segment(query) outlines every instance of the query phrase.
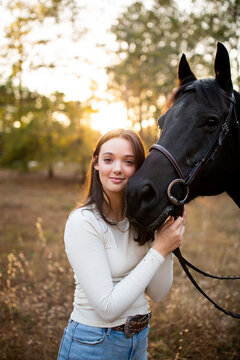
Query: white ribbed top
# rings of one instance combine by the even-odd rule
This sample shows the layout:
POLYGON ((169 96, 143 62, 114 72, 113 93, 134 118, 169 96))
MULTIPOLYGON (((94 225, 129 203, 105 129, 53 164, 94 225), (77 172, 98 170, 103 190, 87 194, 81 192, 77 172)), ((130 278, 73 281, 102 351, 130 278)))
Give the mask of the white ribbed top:
POLYGON ((141 246, 134 239, 134 233, 129 228, 129 221, 125 219, 116 225, 107 225, 101 217, 93 207, 84 207, 76 210, 71 213, 66 223, 64 240, 67 255, 74 272, 76 286, 74 297, 74 307, 71 317, 74 321, 97 327, 112 327, 125 323, 127 317, 132 315, 149 313, 148 302, 145 293, 155 301, 159 301, 170 289, 173 277, 172 268, 172 254, 168 255, 165 259, 155 249, 149 249, 148 244, 141 246))

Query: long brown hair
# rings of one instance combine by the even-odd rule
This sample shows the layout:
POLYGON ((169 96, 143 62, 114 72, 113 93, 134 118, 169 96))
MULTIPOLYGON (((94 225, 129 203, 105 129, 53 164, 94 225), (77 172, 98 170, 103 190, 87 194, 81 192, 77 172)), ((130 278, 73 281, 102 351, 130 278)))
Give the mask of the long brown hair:
POLYGON ((92 158, 89 169, 85 185, 86 187, 86 194, 82 203, 80 206, 84 206, 92 204, 95 204, 97 209, 104 220, 112 225, 116 223, 110 221, 104 214, 103 210, 103 206, 104 202, 111 210, 111 205, 110 200, 104 190, 101 183, 99 176, 99 172, 93 168, 97 162, 101 147, 104 143, 113 138, 121 138, 125 139, 129 141, 132 147, 134 158, 136 170, 140 168, 145 158, 145 150, 144 145, 140 137, 132 130, 119 129, 115 129, 108 132, 100 138, 93 152, 92 158))

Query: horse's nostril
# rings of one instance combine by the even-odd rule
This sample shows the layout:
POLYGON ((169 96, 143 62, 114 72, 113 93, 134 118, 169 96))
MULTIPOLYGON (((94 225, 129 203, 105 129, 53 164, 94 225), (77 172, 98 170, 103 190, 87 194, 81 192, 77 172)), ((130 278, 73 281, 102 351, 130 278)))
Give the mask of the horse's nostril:
POLYGON ((151 202, 156 198, 156 194, 153 188, 149 185, 145 185, 142 190, 141 193, 141 201, 146 203, 150 203, 151 202))

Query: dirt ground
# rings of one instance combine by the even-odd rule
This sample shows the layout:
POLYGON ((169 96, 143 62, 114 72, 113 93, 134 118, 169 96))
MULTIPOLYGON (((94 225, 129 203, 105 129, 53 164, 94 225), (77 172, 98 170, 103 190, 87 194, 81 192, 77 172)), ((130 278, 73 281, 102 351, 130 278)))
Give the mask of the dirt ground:
MULTIPOLYGON (((72 309, 73 293, 74 286, 72 272, 64 252, 63 239, 64 226, 69 212, 81 198, 83 192, 81 185, 67 177, 48 180, 43 174, 24 174, 12 171, 0 170, 0 315, 0 360, 51 360, 56 359, 61 336, 72 309)), ((202 360, 240 360, 240 320, 225 315, 204 299, 193 287, 182 271, 176 259, 174 265, 174 283, 170 292, 161 303, 151 303, 153 314, 149 342, 149 360, 183 360, 187 359, 202 360)), ((185 257, 203 270, 220 275, 240 275, 240 211, 226 194, 210 198, 204 197, 196 199, 188 205, 188 220, 182 252, 185 257)), ((240 312, 240 281, 221 281, 208 279, 195 275, 199 283, 207 293, 221 305, 233 312, 240 312)))

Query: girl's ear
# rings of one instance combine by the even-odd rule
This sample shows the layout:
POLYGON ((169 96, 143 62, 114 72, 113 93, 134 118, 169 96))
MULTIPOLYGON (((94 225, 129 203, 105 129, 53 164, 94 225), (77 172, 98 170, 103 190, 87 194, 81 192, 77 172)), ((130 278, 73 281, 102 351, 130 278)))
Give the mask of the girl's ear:
POLYGON ((93 160, 93 166, 95 170, 99 170, 98 162, 98 158, 96 155, 93 160))

